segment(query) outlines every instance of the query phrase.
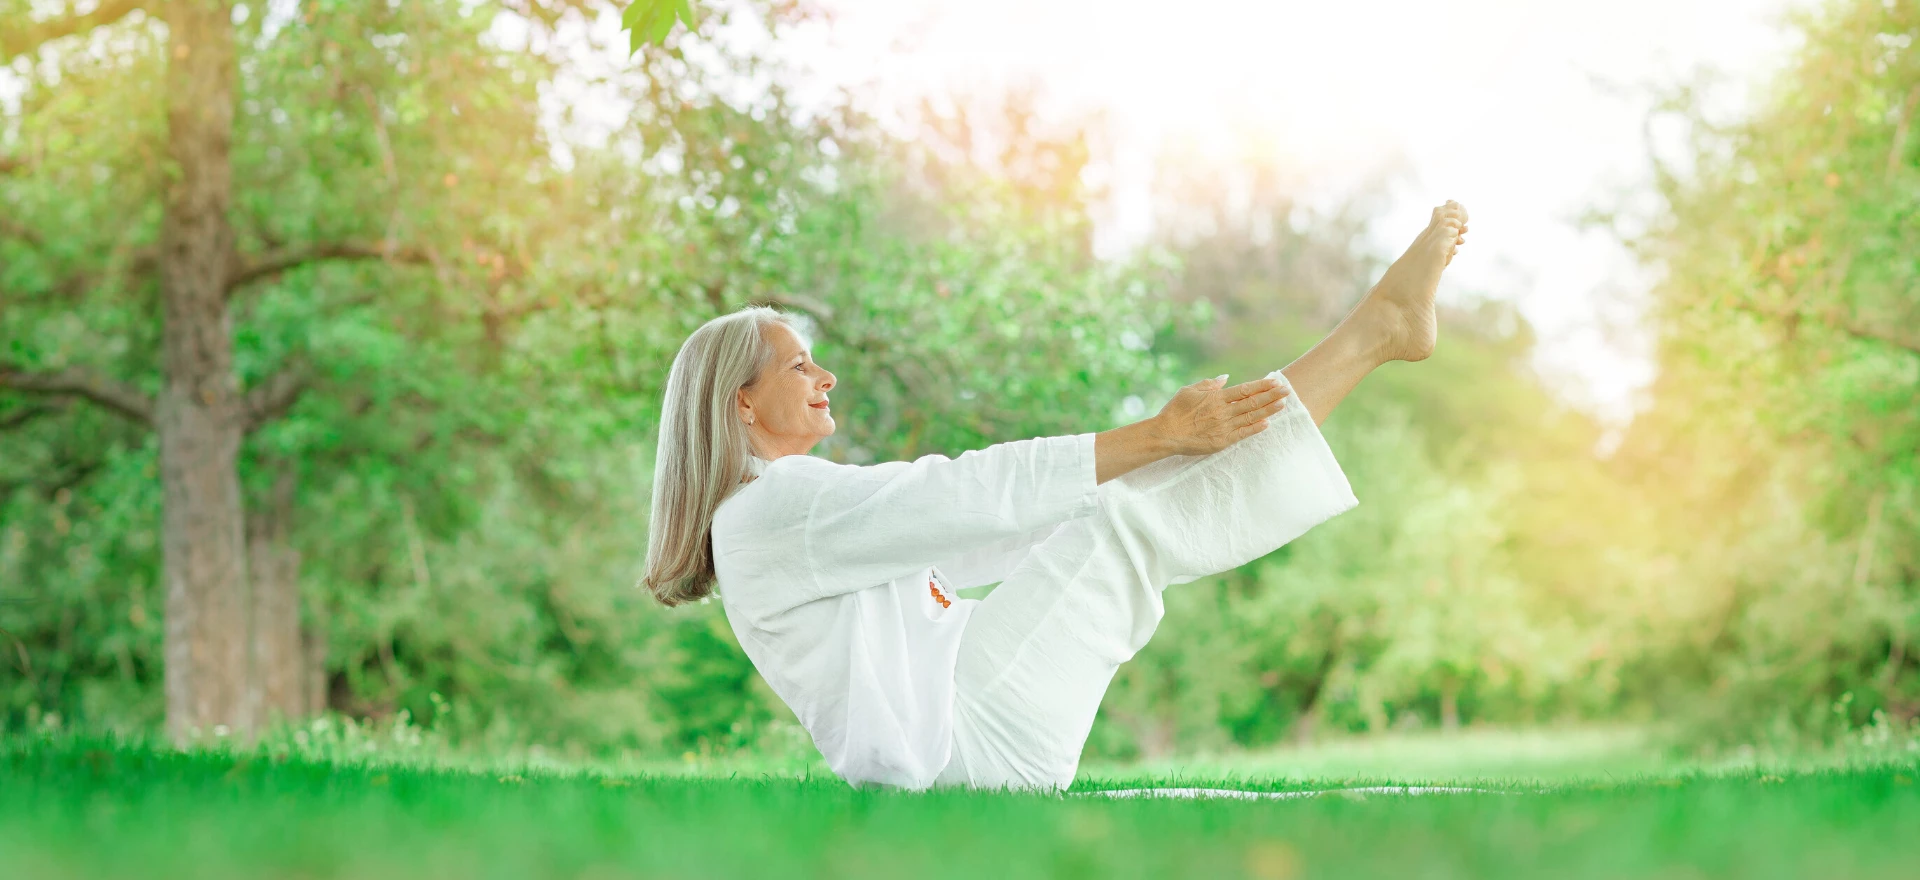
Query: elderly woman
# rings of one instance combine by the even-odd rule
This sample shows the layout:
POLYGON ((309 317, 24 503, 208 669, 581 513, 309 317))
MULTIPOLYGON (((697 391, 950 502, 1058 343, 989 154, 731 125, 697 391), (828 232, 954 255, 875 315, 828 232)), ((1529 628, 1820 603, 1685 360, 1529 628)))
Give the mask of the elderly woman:
POLYGON ((1369 294, 1328 338, 1291 364, 1258 380, 1226 388, 1222 377, 1183 387, 1155 417, 1113 430, 1004 443, 960 455, 863 466, 837 464, 807 454, 836 428, 828 400, 837 383, 779 311, 754 307, 712 320, 690 336, 673 361, 666 388, 644 584, 663 604, 676 605, 718 593, 731 627, 756 668, 809 731, 831 769, 849 782, 919 789, 937 785, 1055 789, 1070 785, 1100 701, 1117 668, 1145 645, 1163 617, 1162 589, 1257 559, 1358 502, 1317 427, 1371 369, 1389 360, 1423 360, 1436 343, 1433 296, 1442 271, 1465 239, 1467 212, 1450 201, 1369 294), (957 590, 999 583, 983 601, 961 598, 957 590))

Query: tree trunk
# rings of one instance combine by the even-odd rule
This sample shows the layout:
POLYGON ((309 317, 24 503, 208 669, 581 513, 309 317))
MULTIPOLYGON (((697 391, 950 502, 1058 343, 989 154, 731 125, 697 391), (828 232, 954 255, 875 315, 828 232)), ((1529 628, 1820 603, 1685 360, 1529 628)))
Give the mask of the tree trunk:
POLYGON ((246 516, 248 579, 251 603, 252 675, 249 682, 249 721, 258 726, 299 719, 308 713, 306 647, 302 639, 299 575, 300 558, 290 541, 295 478, 289 465, 282 465, 269 496, 246 516))
POLYGON ((243 517, 236 462, 243 431, 242 407, 233 372, 226 284, 233 238, 228 215, 231 196, 230 154, 235 66, 228 0, 174 0, 166 7, 169 31, 166 81, 170 157, 174 171, 165 200, 161 234, 164 381, 157 408, 163 490, 163 565, 166 588, 165 684, 168 734, 178 743, 223 726, 242 735, 249 733, 245 708, 247 653, 243 517))
POLYGON ((1316 667, 1313 677, 1306 685, 1300 701, 1300 710, 1291 730, 1294 745, 1302 747, 1312 744, 1319 722, 1322 697, 1337 667, 1340 652, 1338 641, 1323 654, 1316 667))
POLYGON ((1319 721, 1320 707, 1318 702, 1310 704, 1296 718, 1290 731, 1292 743, 1297 747, 1305 747, 1310 745, 1314 742, 1319 721))
POLYGON ((329 680, 326 667, 327 633, 325 627, 316 617, 315 622, 304 629, 302 634, 305 653, 305 714, 310 717, 322 714, 329 708, 329 680))
POLYGON ((1441 727, 1448 732, 1454 732, 1459 730, 1461 726, 1461 719, 1458 707, 1458 697, 1460 689, 1460 685, 1450 679, 1441 688, 1440 701, 1441 727))

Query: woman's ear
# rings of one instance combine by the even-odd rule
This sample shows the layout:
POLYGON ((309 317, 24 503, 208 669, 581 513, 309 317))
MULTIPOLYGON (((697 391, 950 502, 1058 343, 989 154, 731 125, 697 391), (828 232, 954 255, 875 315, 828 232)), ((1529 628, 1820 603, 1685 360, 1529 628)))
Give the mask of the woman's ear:
POLYGON ((744 388, 736 394, 736 408, 737 414, 743 424, 751 426, 755 420, 750 402, 744 388))

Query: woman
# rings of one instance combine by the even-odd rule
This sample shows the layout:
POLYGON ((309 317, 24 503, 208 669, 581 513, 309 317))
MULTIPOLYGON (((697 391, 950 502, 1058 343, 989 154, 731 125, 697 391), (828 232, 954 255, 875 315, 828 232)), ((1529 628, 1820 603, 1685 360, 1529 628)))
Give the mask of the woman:
POLYGON ((672 366, 664 399, 645 584, 667 606, 707 597, 715 588, 738 640, 768 684, 792 708, 833 770, 848 782, 920 789, 936 784, 1051 789, 1069 786, 1101 698, 1118 666, 1145 645, 1163 616, 1162 589, 1254 560, 1357 503, 1317 427, 1366 373, 1387 360, 1423 360, 1435 345, 1434 290, 1466 232, 1467 212, 1450 201, 1356 309, 1318 347, 1264 379, 1224 388, 1224 376, 1185 387, 1149 420, 1108 431, 1003 443, 978 451, 863 467, 836 464, 807 454, 836 428, 828 400, 837 378, 816 362, 785 316, 769 308, 750 308, 710 321, 685 341, 672 366), (960 599, 956 590, 999 582, 985 600, 960 599))

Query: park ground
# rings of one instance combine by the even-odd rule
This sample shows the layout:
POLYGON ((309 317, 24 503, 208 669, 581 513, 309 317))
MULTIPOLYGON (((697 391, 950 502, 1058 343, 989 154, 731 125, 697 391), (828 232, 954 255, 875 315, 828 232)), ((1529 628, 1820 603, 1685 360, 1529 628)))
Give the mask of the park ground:
POLYGON ((1349 877, 1915 877, 1920 867, 1920 753, 1911 745, 1781 759, 1737 753, 1711 761, 1665 758, 1630 733, 1576 731, 1396 737, 1169 765, 1088 766, 1067 795, 858 792, 814 769, 699 759, 666 764, 461 763, 387 753, 326 758, 285 750, 184 752, 108 739, 21 736, 0 742, 0 877, 356 877, 914 877, 1237 877, 1274 878, 1349 877), (1115 799, 1102 790, 1173 786, 1324 793, 1280 800, 1115 799), (1409 795, 1338 791, 1396 785, 1467 787, 1479 791, 1409 795))

